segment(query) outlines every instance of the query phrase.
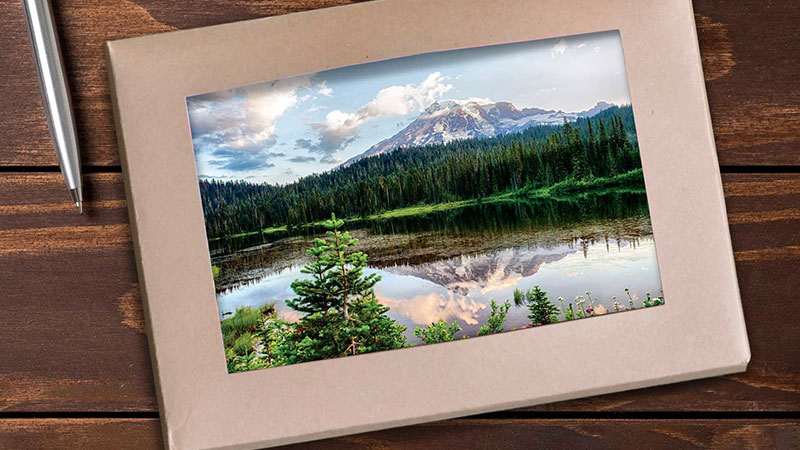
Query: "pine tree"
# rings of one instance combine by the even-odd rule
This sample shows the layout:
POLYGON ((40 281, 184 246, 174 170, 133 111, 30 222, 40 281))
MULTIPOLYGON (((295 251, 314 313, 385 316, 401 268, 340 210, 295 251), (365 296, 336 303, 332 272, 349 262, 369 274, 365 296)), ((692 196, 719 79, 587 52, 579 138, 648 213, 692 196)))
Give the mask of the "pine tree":
POLYGON ((380 304, 374 294, 374 286, 381 278, 374 274, 364 275, 363 271, 367 264, 367 255, 362 252, 347 252, 359 242, 340 229, 345 223, 333 216, 323 224, 327 230, 325 239, 316 239, 312 248, 307 252, 314 260, 303 268, 302 272, 311 275, 311 279, 295 280, 291 285, 297 296, 286 303, 293 309, 306 313, 296 325, 295 333, 289 334, 279 347, 288 364, 381 350, 400 348, 406 344, 403 332, 407 329, 386 315, 389 308, 380 304))
POLYGON ((578 150, 576 154, 572 157, 572 164, 573 168, 572 173, 573 177, 577 180, 586 180, 592 178, 592 173, 586 156, 582 150, 578 150))
POLYGON ((533 289, 523 292, 518 289, 514 291, 514 301, 515 305, 519 306, 526 305, 530 312, 528 317, 534 325, 542 325, 557 322, 558 309, 549 299, 546 292, 542 291, 537 284, 533 289))

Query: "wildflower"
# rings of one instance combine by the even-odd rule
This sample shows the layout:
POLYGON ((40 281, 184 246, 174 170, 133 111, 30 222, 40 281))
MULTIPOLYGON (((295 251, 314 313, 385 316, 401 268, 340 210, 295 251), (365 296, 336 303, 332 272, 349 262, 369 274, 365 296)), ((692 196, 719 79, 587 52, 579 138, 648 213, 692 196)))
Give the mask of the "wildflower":
POLYGON ((601 304, 598 304, 594 309, 594 315, 603 315, 607 313, 607 311, 605 307, 601 304))

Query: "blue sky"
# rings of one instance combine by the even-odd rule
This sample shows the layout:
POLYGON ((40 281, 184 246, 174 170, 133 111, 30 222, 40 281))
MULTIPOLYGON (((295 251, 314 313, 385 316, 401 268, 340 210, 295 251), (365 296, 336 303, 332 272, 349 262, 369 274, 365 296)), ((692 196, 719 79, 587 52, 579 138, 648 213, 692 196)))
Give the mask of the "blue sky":
POLYGON ((426 54, 353 66, 186 98, 199 177, 280 184, 292 182, 300 177, 330 169, 396 133, 437 100, 476 98, 510 102, 519 108, 534 107, 574 112, 588 109, 600 101, 627 105, 630 101, 621 43, 617 31, 426 54))

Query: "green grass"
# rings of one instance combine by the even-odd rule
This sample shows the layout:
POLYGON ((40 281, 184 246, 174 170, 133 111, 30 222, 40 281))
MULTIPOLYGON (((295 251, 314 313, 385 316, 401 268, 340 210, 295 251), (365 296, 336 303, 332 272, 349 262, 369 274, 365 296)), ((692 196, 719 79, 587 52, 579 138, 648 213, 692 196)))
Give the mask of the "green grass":
POLYGON ((625 187, 644 187, 644 181, 642 169, 637 169, 626 173, 606 178, 595 178, 588 180, 577 180, 570 178, 549 187, 548 190, 550 196, 562 196, 588 192, 605 190, 610 188, 625 187))
POLYGON ((274 310, 274 304, 268 304, 258 308, 246 307, 238 307, 234 315, 221 321, 221 328, 224 336, 232 334, 238 336, 246 332, 254 331, 260 322, 262 316, 274 310))
POLYGON ((232 331, 228 333, 223 335, 223 341, 225 346, 227 347, 231 347, 235 341, 237 337, 236 333, 232 331))
POLYGON ((495 203, 503 201, 507 201, 512 199, 512 193, 503 193, 478 199, 462 200, 458 201, 448 202, 431 205, 424 204, 396 209, 381 213, 371 215, 366 217, 367 220, 386 219, 412 216, 425 214, 433 212, 450 210, 464 207, 477 205, 483 203, 495 203))
POLYGON ((234 342, 232 347, 235 354, 239 356, 244 356, 248 354, 252 350, 253 346, 253 337, 250 332, 246 332, 238 337, 234 342))
MULTIPOLYGON (((262 229, 259 233, 266 234, 270 234, 278 232, 282 232, 287 230, 287 226, 282 226, 278 227, 270 227, 262 229)), ((258 230, 255 231, 239 233, 228 236, 228 238, 237 238, 241 237, 254 235, 259 234, 258 230)), ((211 242, 217 241, 223 239, 222 237, 214 237, 207 240, 211 242)))
MULTIPOLYGON (((637 169, 627 173, 607 178, 596 178, 586 181, 579 181, 568 179, 549 187, 539 187, 535 188, 529 187, 505 192, 481 198, 448 202, 431 205, 425 204, 396 209, 366 217, 367 220, 386 219, 421 215, 433 212, 443 211, 482 204, 488 204, 518 201, 522 197, 529 199, 545 199, 549 198, 558 199, 568 196, 590 192, 606 193, 615 191, 619 188, 643 186, 642 169, 637 169)), ((359 220, 361 219, 344 219, 348 221, 359 220)), ((633 191, 640 192, 634 188, 633 191)))
POLYGON ((253 333, 257 332, 260 324, 264 315, 268 315, 274 313, 274 304, 270 303, 257 308, 247 307, 238 307, 234 315, 221 321, 221 327, 226 353, 231 352, 235 355, 241 356, 245 356, 253 350, 253 342, 254 338, 253 333))

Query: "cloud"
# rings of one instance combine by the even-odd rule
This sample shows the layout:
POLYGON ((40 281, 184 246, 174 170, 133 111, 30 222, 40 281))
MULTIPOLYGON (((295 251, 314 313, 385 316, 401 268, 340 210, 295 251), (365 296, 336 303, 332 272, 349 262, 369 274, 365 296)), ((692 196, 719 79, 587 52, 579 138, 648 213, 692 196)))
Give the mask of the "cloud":
POLYGON ((199 179, 208 180, 229 180, 246 179, 250 179, 254 176, 246 176, 244 177, 238 176, 216 175, 199 174, 198 177, 199 179))
POLYGON ((426 79, 417 85, 411 84, 390 86, 380 90, 373 99, 362 106, 354 112, 346 112, 339 110, 330 111, 326 116, 324 122, 311 124, 312 129, 318 134, 317 140, 313 142, 308 139, 300 139, 296 141, 296 146, 324 155, 319 161, 335 161, 332 155, 353 142, 358 136, 359 128, 367 122, 374 119, 382 117, 402 116, 423 109, 453 89, 452 85, 445 83, 445 79, 438 71, 428 75, 426 79))
POLYGON ((486 305, 460 295, 455 295, 451 292, 445 295, 434 293, 419 296, 409 299, 397 299, 380 296, 380 302, 391 309, 395 314, 399 314, 408 318, 418 325, 429 325, 440 320, 450 321, 454 319, 460 320, 467 324, 472 325, 478 324, 478 316, 480 311, 486 309, 486 305))
POLYGON ((550 88, 545 88, 539 89, 538 93, 539 92, 541 94, 551 93, 556 91, 556 88, 554 87, 550 88))
POLYGON ((327 86, 327 82, 325 81, 321 81, 317 86, 317 93, 324 96, 329 97, 333 94, 333 90, 327 86))
POLYGON ((316 158, 312 156, 305 156, 299 155, 288 159, 288 161, 298 163, 305 163, 316 162, 316 158))
POLYGON ((229 171, 244 171, 273 166, 268 159, 281 155, 268 151, 277 141, 276 123, 283 114, 298 103, 309 99, 308 95, 298 96, 298 90, 305 88, 310 88, 312 75, 309 75, 192 97, 187 100, 187 104, 193 141, 196 153, 203 153, 210 156, 209 164, 229 171))
POLYGON ((224 170, 240 172, 255 170, 264 168, 275 167, 274 163, 269 162, 270 159, 285 156, 285 153, 261 152, 240 152, 224 148, 219 148, 211 152, 212 159, 209 164, 224 170))
POLYGON ((567 45, 565 39, 561 38, 552 48, 551 51, 551 55, 554 59, 555 58, 557 54, 563 54, 565 53, 567 49, 567 45))

